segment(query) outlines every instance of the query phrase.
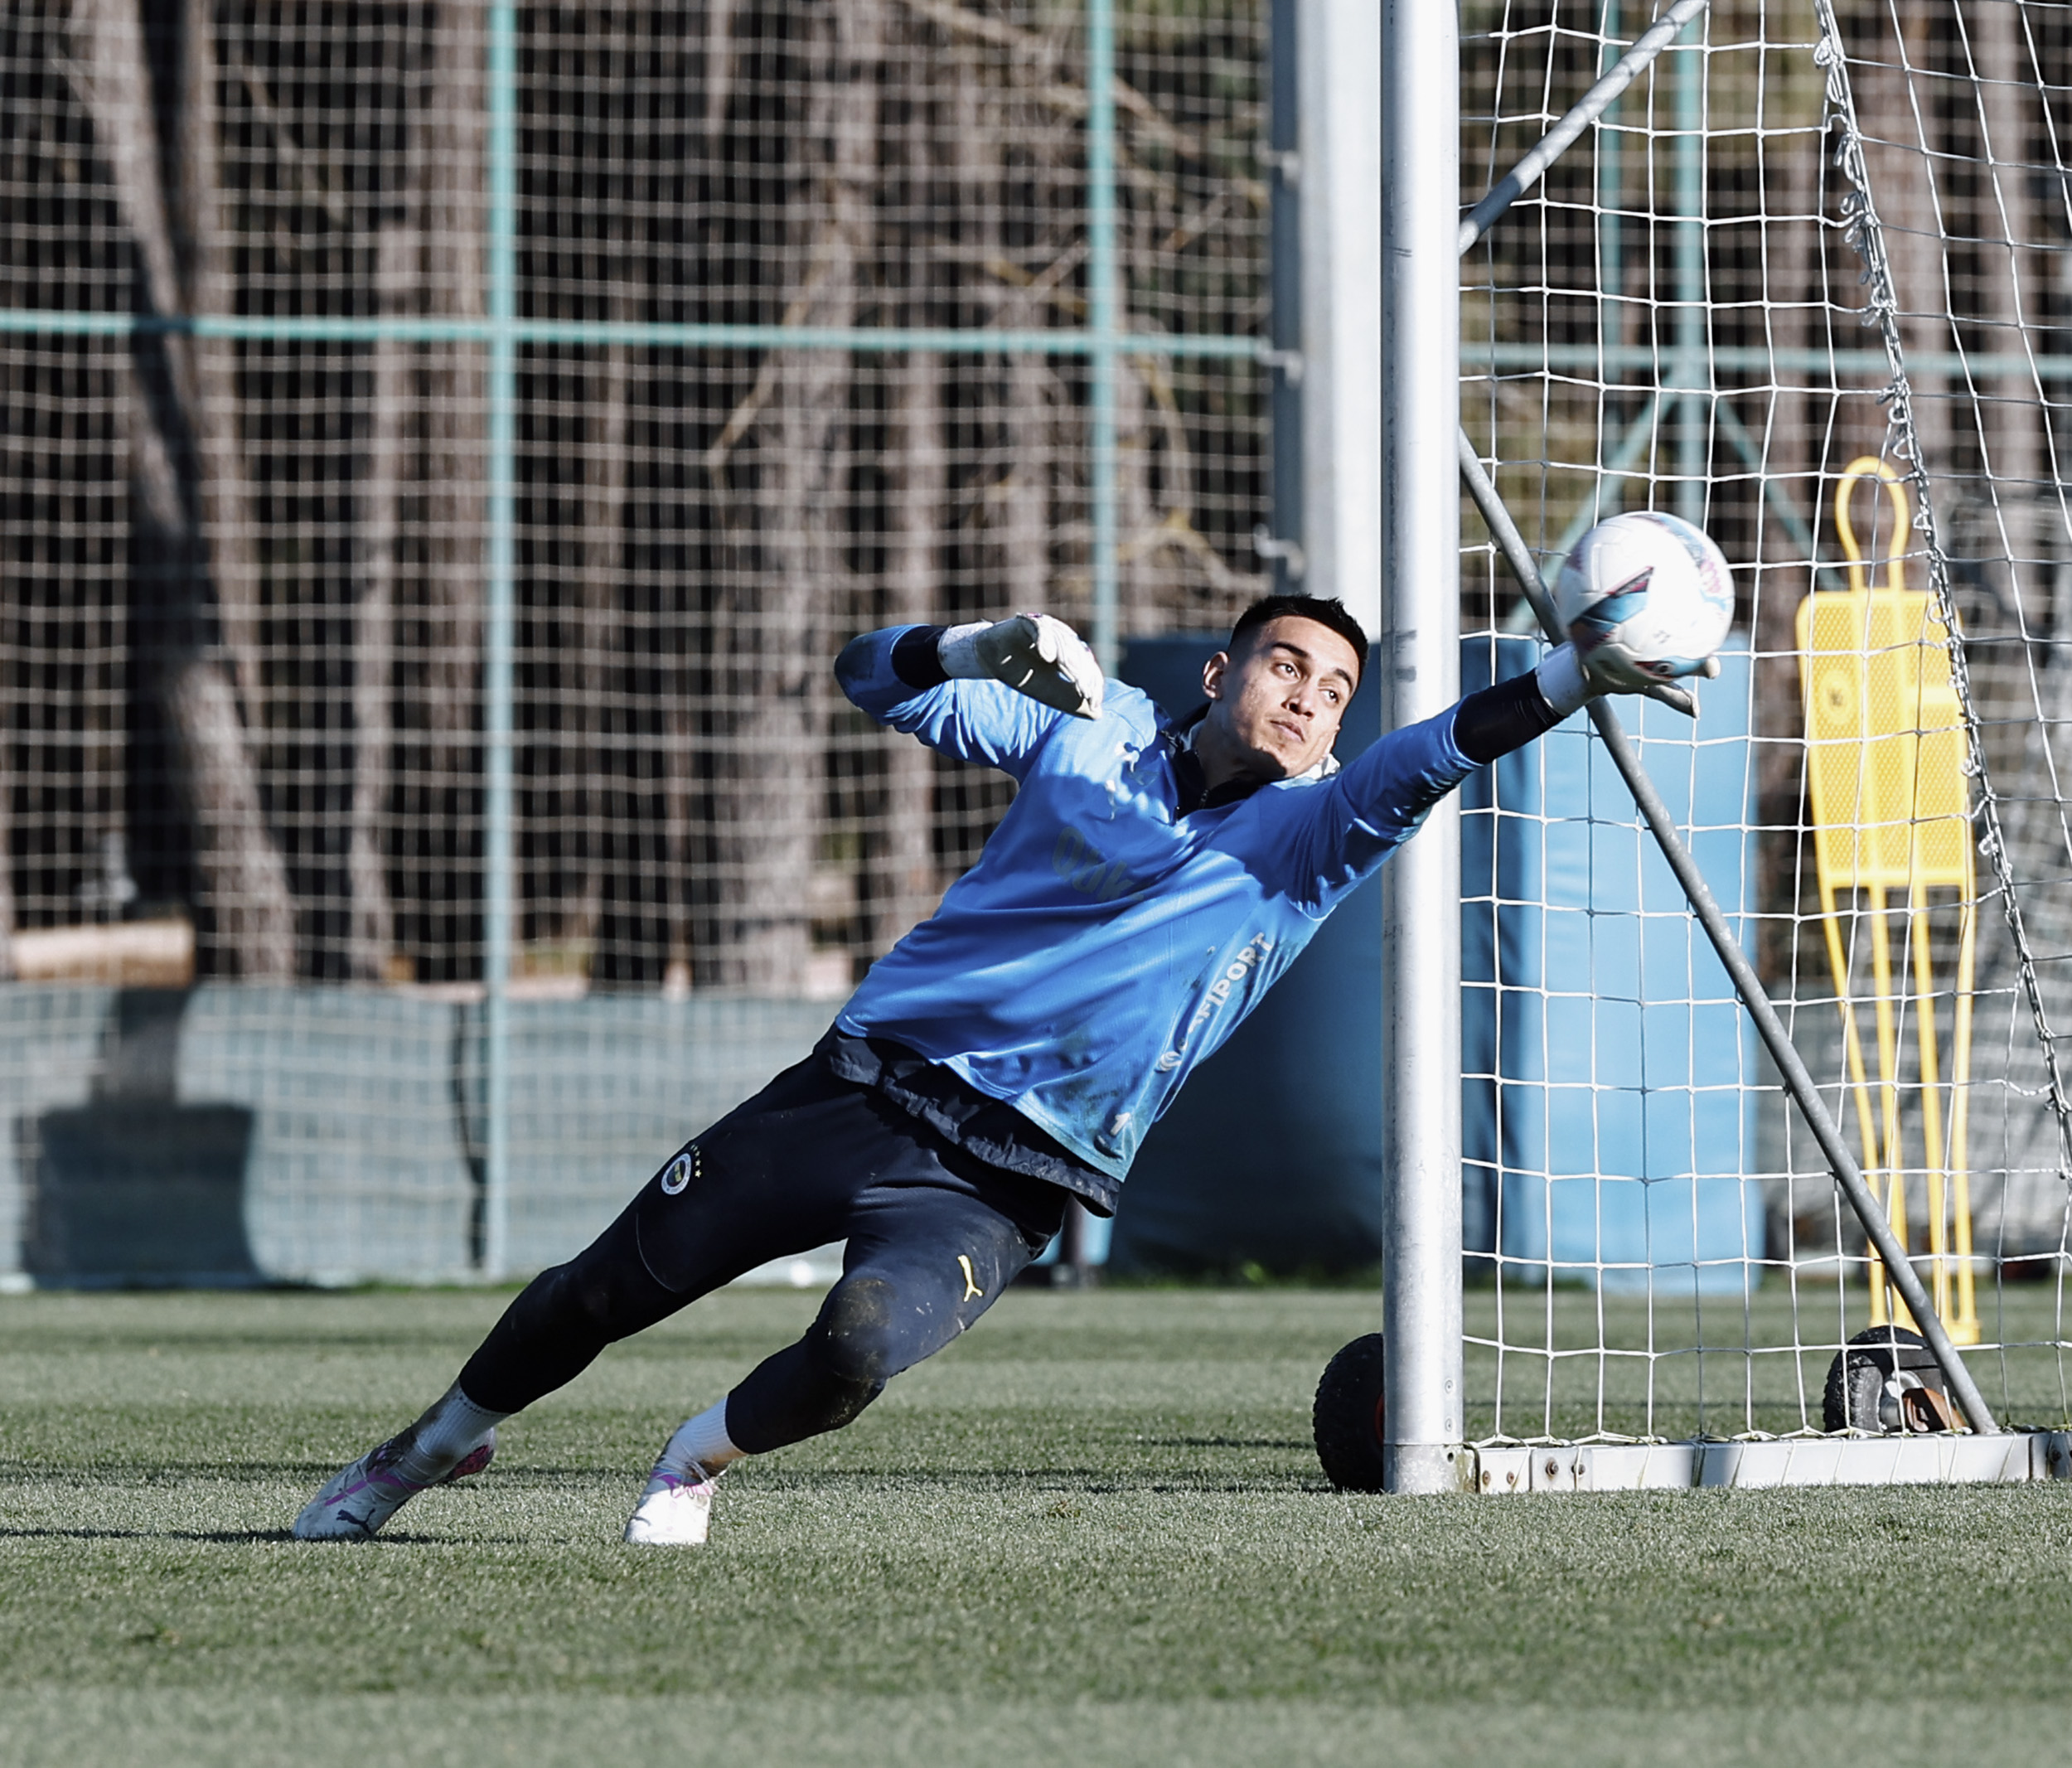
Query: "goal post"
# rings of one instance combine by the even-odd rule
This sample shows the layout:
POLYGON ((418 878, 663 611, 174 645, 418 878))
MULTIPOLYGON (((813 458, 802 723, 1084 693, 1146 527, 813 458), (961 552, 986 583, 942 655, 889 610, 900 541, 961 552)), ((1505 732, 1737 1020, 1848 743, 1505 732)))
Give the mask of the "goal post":
MULTIPOLYGON (((1458 697, 1460 560, 1454 463, 1433 438, 1450 436, 1458 424, 1458 187, 1457 31, 1454 8, 1419 0, 1385 0, 1382 11, 1383 281, 1382 285, 1383 706, 1387 727, 1439 714, 1458 697)), ((1388 1489, 1413 1493, 1457 1489, 1463 1465, 1458 806, 1435 806, 1421 836, 1395 856, 1385 878, 1382 985, 1388 1083, 1385 1111, 1385 1378, 1390 1395, 1382 1446, 1388 1489)))
MULTIPOLYGON (((1479 1026, 1464 1079, 1477 1118, 1464 1318, 1463 1470, 1481 1489, 2026 1479, 2072 1473, 2065 1294, 2072 1139, 2056 1051, 2072 934, 2053 884, 2065 874, 2072 539, 2053 411, 2072 364, 2052 303, 2072 225, 2036 193, 2061 188, 2072 35, 2055 8, 1962 0, 1870 5, 1489 0, 1461 11, 1462 201, 1462 631, 1473 647, 1536 627, 1530 586, 1591 523, 1622 508, 1663 507, 1694 518, 1726 546, 1740 584, 1734 666, 1749 722, 1644 719, 1633 741, 1605 707, 1586 744, 1629 788, 1616 800, 1552 738, 1475 802, 1462 913, 1489 926, 1464 985, 1479 1026), (1769 1070, 1722 1081, 1692 1044, 1728 980, 1764 1039, 1769 1070), (1691 1145, 1718 1102, 1737 1125, 1739 1181, 1761 1207, 1706 1223, 1697 1201, 1719 1153, 1691 1145), (1859 559, 1876 559, 1917 618, 1839 645, 1837 617, 1859 559), (1866 681, 1900 683, 1874 721, 1842 728, 1815 695, 1837 654, 1866 681), (1852 532, 1846 489, 1863 475, 1905 486, 1913 527, 1852 532), (1708 869, 1744 866, 1750 894, 1733 918, 1706 909, 1708 869), (1867 884, 1835 869, 1833 855, 1877 845, 1899 858, 1867 884), (1870 1069, 1852 1029, 1876 1028, 1870 1069)), ((1392 1445, 1435 1411, 1446 1377, 1388 1344, 1384 1429, 1392 1445)), ((1436 1291, 1391 1251, 1389 1334, 1436 1291)), ((1391 1077, 1392 1106, 1429 1058, 1420 1050, 1391 1077)))

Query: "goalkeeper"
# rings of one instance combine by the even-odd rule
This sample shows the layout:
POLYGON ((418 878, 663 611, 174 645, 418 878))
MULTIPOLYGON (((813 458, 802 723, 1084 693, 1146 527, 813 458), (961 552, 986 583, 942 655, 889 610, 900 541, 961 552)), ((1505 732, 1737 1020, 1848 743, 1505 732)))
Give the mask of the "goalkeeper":
POLYGON ((1005 770, 1020 789, 977 865, 948 890, 939 909, 874 967, 812 1054, 672 1156, 591 1247, 525 1287, 440 1398, 415 1423, 341 1470, 297 1518, 300 1538, 368 1538, 415 1493, 487 1466, 500 1422, 574 1378, 602 1351, 761 1263, 842 1238, 845 1268, 809 1330, 670 1437, 625 1532, 631 1543, 688 1545, 704 1539, 715 1480, 733 1461, 849 1424, 899 1373, 968 1329, 1058 1231, 1070 1198, 1109 1214, 1142 1137, 1197 1065, 1224 1042, 1339 904, 1472 769, 1532 740, 1597 692, 1642 685, 1610 645, 1583 661, 1564 644, 1530 673, 1469 695, 1444 714, 1387 734, 1342 769, 1332 750, 1367 656, 1363 631, 1337 601, 1273 596, 1252 605, 1203 674, 1207 706, 1174 725, 1137 690, 1109 685, 1072 629, 1044 615, 966 627, 893 628, 854 639, 835 664, 841 685, 859 709, 948 755, 1005 770))

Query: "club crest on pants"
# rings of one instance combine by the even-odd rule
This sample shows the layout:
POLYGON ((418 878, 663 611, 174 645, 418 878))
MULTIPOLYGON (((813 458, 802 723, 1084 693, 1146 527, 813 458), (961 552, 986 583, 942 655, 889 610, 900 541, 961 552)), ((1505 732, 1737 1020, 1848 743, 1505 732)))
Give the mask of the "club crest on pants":
POLYGON ((681 1194, 696 1175, 699 1164, 699 1150, 695 1145, 676 1156, 661 1176, 659 1187, 664 1194, 672 1197, 681 1194))

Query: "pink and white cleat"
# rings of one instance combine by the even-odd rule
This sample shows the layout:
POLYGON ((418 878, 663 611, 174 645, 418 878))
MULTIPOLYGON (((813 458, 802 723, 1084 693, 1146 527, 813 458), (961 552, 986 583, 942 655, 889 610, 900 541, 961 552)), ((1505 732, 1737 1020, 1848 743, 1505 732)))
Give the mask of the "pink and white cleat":
POLYGON ((483 1471, 494 1458, 496 1440, 494 1429, 447 1472, 428 1479, 413 1479, 403 1467, 414 1445, 414 1428, 380 1444, 336 1474, 302 1510, 291 1529, 294 1538, 307 1540, 369 1539, 411 1498, 430 1486, 449 1484, 483 1471))
POLYGON ((656 1467, 623 1533, 627 1543, 643 1545, 689 1546, 703 1544, 707 1539, 712 1502, 719 1475, 709 1475, 695 1461, 685 1465, 680 1471, 663 1464, 656 1467))

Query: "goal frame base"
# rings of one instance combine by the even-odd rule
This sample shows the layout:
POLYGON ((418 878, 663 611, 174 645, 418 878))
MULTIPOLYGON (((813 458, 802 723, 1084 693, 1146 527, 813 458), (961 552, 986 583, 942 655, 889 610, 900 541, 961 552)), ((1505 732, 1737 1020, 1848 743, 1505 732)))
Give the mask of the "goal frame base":
POLYGON ((1752 1441, 1692 1441, 1647 1444, 1495 1446, 1473 1448, 1473 1490, 1497 1494, 1622 1490, 1920 1485, 2021 1483, 2072 1477, 2072 1431, 2023 1431, 1983 1437, 1963 1433, 1868 1436, 1798 1436, 1752 1441))

